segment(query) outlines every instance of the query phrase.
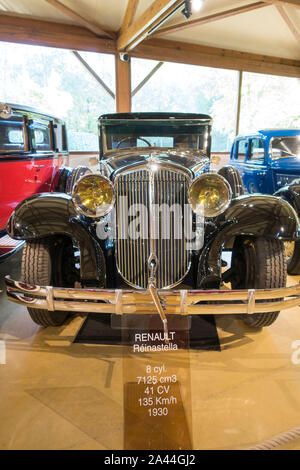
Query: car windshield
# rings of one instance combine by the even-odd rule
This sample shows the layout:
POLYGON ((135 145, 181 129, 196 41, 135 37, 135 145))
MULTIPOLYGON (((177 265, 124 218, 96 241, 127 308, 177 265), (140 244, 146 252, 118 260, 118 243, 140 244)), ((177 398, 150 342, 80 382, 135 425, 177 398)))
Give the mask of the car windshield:
POLYGON ((272 140, 271 147, 271 154, 273 159, 286 158, 294 157, 296 158, 300 158, 300 134, 295 136, 283 137, 277 137, 272 140))
POLYGON ((119 149, 159 147, 167 148, 196 149, 208 152, 210 143, 209 138, 210 130, 210 126, 199 122, 189 121, 182 121, 170 122, 170 120, 164 122, 160 121, 126 121, 112 121, 102 124, 102 137, 103 153, 119 149))

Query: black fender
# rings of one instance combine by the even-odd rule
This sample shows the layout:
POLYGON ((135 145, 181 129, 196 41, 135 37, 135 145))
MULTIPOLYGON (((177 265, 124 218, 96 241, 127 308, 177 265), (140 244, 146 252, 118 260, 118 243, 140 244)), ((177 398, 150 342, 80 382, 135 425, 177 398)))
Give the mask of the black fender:
POLYGON ((92 172, 88 167, 82 166, 78 166, 74 168, 66 167, 60 168, 58 177, 58 181, 56 185, 55 192, 62 192, 71 195, 75 184, 81 177, 87 174, 91 174, 92 172))
POLYGON ((225 242, 238 236, 248 236, 255 237, 274 238, 284 240, 293 240, 297 238, 297 234, 299 222, 297 214, 292 206, 286 201, 278 197, 267 195, 247 195, 234 199, 228 209, 219 218, 217 222, 215 231, 212 233, 204 247, 200 256, 198 274, 198 284, 203 287, 210 287, 219 285, 221 281, 221 258, 222 248, 225 242))
POLYGON ((225 178, 228 182, 232 190, 232 197, 235 198, 244 195, 244 187, 242 179, 240 174, 236 168, 230 165, 228 165, 223 167, 218 171, 218 175, 219 174, 225 178))
POLYGON ((71 196, 63 193, 42 193, 28 198, 19 204, 12 214, 6 227, 8 235, 15 239, 29 241, 57 235, 64 235, 70 237, 73 241, 73 243, 79 246, 80 253, 81 278, 83 281, 90 280, 99 280, 99 273, 97 263, 98 258, 97 253, 100 249, 89 231, 88 224, 76 213, 71 196))
POLYGON ((68 194, 72 195, 72 192, 77 181, 82 177, 88 174, 91 174, 92 172, 88 167, 82 166, 78 166, 74 168, 73 168, 71 172, 68 176, 66 180, 65 192, 68 194))
POLYGON ((274 193, 274 196, 279 197, 288 202, 294 209, 297 213, 298 217, 300 216, 300 185, 298 184, 291 184, 283 187, 274 193))
POLYGON ((68 167, 63 167, 59 169, 58 180, 55 189, 56 192, 66 193, 66 183, 72 171, 72 168, 68 167))

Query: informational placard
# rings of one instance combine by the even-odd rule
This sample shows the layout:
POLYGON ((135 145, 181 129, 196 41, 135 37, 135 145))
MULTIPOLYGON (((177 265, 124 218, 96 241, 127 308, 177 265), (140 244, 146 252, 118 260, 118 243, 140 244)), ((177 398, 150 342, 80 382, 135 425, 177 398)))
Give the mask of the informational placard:
POLYGON ((190 381, 189 346, 189 318, 172 316, 168 319, 169 327, 168 335, 164 334, 161 321, 158 315, 151 316, 145 315, 138 323, 135 328, 130 319, 130 329, 126 323, 126 317, 123 321, 123 335, 125 347, 123 361, 124 397, 124 450, 131 450, 188 450, 192 449, 191 396, 190 381))

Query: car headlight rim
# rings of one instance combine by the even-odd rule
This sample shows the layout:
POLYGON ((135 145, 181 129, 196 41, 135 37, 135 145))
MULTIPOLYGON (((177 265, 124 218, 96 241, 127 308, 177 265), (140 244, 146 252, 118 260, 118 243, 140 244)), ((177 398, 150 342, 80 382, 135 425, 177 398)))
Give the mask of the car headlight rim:
MULTIPOLYGON (((72 193, 72 197, 73 203, 77 211, 81 214, 88 217, 96 219, 103 217, 111 212, 115 204, 115 198, 114 187, 111 181, 105 176, 93 173, 93 174, 84 175, 77 181, 73 189, 72 193), (80 189, 83 183, 90 183, 91 186, 84 189, 93 189, 90 187, 94 185, 94 192, 96 190, 95 183, 98 184, 98 190, 100 189, 100 185, 106 185, 106 187, 110 192, 110 198, 107 203, 103 204, 99 204, 94 211, 84 204, 80 197, 80 189)), ((95 202, 98 194, 95 194, 95 198, 92 200, 95 202)))
POLYGON ((228 181, 221 175, 217 173, 212 172, 208 172, 200 175, 193 180, 189 188, 188 193, 188 201, 191 206, 194 213, 201 216, 208 218, 213 218, 218 216, 225 212, 229 206, 231 202, 232 198, 232 190, 230 185, 228 181), (195 204, 195 200, 192 198, 194 197, 192 193, 194 188, 198 186, 199 188, 199 183, 203 181, 204 188, 205 186, 204 181, 206 180, 206 187, 211 190, 212 188, 216 190, 216 182, 217 184, 217 188, 219 191, 223 188, 223 194, 227 197, 220 203, 218 208, 208 209, 204 207, 199 205, 199 209, 195 204))

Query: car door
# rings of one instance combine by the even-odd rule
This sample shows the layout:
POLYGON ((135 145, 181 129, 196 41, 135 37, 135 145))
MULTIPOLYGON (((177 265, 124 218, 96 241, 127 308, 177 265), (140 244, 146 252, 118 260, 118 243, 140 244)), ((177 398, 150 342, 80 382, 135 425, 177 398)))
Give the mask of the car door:
POLYGON ((248 143, 246 138, 240 138, 235 140, 231 154, 231 164, 235 167, 236 167, 240 174, 243 180, 244 184, 245 184, 244 178, 245 174, 245 169, 247 152, 248 148, 248 143))
POLYGON ((6 119, 0 119, 0 213, 0 231, 4 230, 7 222, 12 212, 21 201, 35 193, 36 185, 35 179, 32 170, 34 159, 30 146, 27 129, 27 124, 25 118, 21 116, 13 116, 6 119))
POLYGON ((39 119, 37 120, 33 120, 30 126, 32 138, 32 143, 35 154, 32 170, 34 175, 35 183, 35 192, 37 193, 50 192, 52 184, 54 169, 54 164, 55 154, 53 146, 53 137, 51 125, 51 121, 48 121, 39 119))
POLYGON ((258 137, 254 137, 248 139, 248 152, 246 160, 245 171, 245 182, 246 188, 249 193, 263 193, 267 192, 267 180, 266 182, 267 174, 266 154, 263 140, 258 137))

